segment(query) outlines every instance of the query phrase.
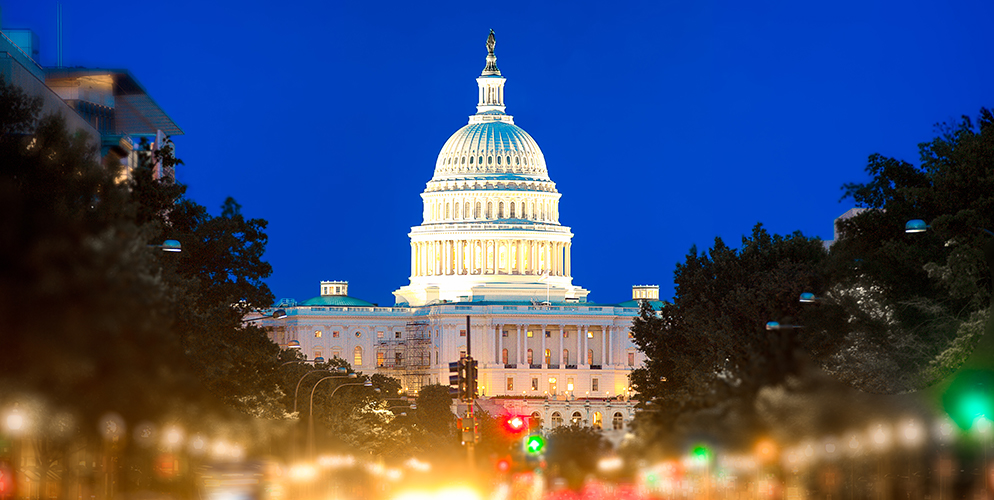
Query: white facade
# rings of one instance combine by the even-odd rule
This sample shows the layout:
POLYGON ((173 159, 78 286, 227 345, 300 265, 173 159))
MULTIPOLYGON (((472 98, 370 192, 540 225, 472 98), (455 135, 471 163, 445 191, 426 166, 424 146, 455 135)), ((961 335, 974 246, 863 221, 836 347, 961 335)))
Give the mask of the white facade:
POLYGON ((571 230, 560 224, 559 193, 549 176, 545 158, 535 141, 504 112, 504 79, 497 68, 491 37, 486 69, 477 80, 479 91, 477 113, 445 142, 436 161, 434 173, 422 195, 424 208, 422 224, 411 229, 411 283, 395 291, 396 307, 381 307, 347 296, 347 282, 321 282, 321 295, 303 302, 279 304, 289 315, 283 320, 263 320, 272 330, 273 340, 284 347, 298 344, 308 358, 340 356, 359 371, 398 376, 411 392, 431 383, 448 384, 448 363, 467 353, 479 362, 479 395, 516 413, 536 414, 549 426, 574 420, 623 432, 634 411, 628 399, 628 373, 644 361, 628 335, 632 319, 638 312, 637 300, 658 300, 658 286, 635 286, 632 301, 610 305, 586 303, 588 291, 572 284, 571 230))

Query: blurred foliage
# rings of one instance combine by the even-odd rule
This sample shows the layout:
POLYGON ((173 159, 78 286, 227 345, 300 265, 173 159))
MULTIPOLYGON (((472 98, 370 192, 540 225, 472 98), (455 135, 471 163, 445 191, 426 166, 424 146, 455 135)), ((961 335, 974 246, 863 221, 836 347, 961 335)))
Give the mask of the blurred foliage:
POLYGON ((573 425, 556 427, 548 433, 545 456, 550 473, 553 477, 559 477, 564 478, 571 489, 579 489, 583 484, 586 478, 596 473, 599 459, 603 458, 611 448, 610 444, 599 430, 591 427, 572 424, 573 425))
POLYGON ((737 251, 718 239, 705 255, 693 249, 675 271, 675 301, 655 311, 645 303, 631 327, 635 343, 648 358, 645 366, 634 371, 630 379, 642 402, 629 452, 679 453, 694 439, 702 438, 744 450, 761 435, 776 435, 782 439, 835 431, 896 412, 925 413, 929 397, 873 396, 869 393, 897 394, 919 390, 947 377, 964 363, 992 325, 990 315, 994 230, 994 116, 983 108, 976 123, 965 116, 958 123, 937 125, 938 137, 920 145, 920 166, 874 154, 868 160, 869 182, 844 185, 845 195, 861 207, 836 223, 840 236, 827 254, 819 241, 796 233, 786 237, 770 235, 758 225, 737 251), (919 218, 931 224, 925 233, 905 233, 905 222, 919 218), (814 304, 799 303, 800 292, 813 292, 818 298, 814 304), (778 321, 785 328, 765 331, 767 321, 778 321))

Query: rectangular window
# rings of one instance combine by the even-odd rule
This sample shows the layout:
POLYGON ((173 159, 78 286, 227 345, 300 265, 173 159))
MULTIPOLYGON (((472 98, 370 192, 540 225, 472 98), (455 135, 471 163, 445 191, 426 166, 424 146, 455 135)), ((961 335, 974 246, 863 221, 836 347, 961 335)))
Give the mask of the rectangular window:
POLYGON ((569 332, 564 330, 562 333, 563 333, 563 338, 569 338, 569 332))
POLYGON ((587 333, 587 337, 588 339, 592 339, 594 338, 593 333, 591 330, 588 330, 587 333))
POLYGON ((395 355, 395 365, 398 366, 402 366, 404 365, 403 361, 402 354, 401 352, 396 352, 395 355))
POLYGON ((537 391, 538 389, 538 378, 532 378, 531 381, 531 387, 533 391, 537 391))
POLYGON ((340 336, 340 332, 338 331, 333 331, 333 336, 334 338, 338 338, 340 336))
POLYGON ((545 337, 547 338, 551 338, 551 331, 545 331, 545 337))
POLYGON ((382 339, 384 336, 384 332, 382 331, 377 331, 377 338, 378 338, 382 339))
POLYGON ((532 338, 533 336, 533 332, 529 330, 526 335, 528 338, 532 338))
POLYGON ((513 377, 508 377, 506 380, 506 390, 509 391, 513 391, 514 389, 513 381, 513 377))
POLYGON ((320 330, 315 330, 314 333, 314 337, 317 338, 321 338, 322 336, 322 331, 320 330))
POLYGON ((633 352, 629 352, 628 355, 628 366, 634 367, 635 363, 635 355, 633 352))
POLYGON ((466 337, 466 330, 460 330, 460 337, 466 337))
POLYGON ((400 339, 401 337, 401 332, 397 331, 399 332, 395 332, 395 339, 400 339))
POLYGON ((502 331, 502 337, 506 337, 505 338, 509 336, 509 332, 507 331, 502 331))
POLYGON ((381 351, 376 353, 377 361, 377 367, 383 367, 385 363, 385 354, 381 351))
POLYGON ((629 339, 633 339, 633 332, 631 331, 628 332, 628 337, 629 339))
POLYGON ((599 390, 599 379, 597 378, 593 378, 591 382, 591 388, 592 392, 598 392, 599 390))

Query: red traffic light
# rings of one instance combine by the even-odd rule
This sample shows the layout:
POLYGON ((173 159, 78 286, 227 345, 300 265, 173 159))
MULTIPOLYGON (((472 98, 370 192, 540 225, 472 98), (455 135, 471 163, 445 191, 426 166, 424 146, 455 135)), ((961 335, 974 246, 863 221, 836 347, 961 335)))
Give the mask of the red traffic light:
POLYGON ((527 423, 524 417, 518 416, 511 416, 506 418, 504 422, 504 426, 509 432, 513 433, 517 433, 524 432, 527 428, 527 423))
POLYGON ((504 473, 509 471, 511 467, 511 459, 508 457, 504 457, 499 459, 498 459, 495 465, 498 472, 504 473))

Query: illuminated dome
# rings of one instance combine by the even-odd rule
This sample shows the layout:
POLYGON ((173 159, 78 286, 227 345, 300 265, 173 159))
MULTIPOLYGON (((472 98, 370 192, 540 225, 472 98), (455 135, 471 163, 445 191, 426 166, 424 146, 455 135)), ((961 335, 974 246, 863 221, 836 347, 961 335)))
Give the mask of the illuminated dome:
POLYGON ((549 176, 544 155, 535 140, 514 122, 513 117, 505 113, 504 96, 505 79, 497 68, 494 52, 495 39, 492 30, 487 42, 488 53, 486 67, 477 79, 478 89, 477 113, 469 117, 469 122, 449 137, 437 157, 433 176, 421 195, 424 207, 422 224, 411 230, 411 284, 394 292, 398 304, 416 306, 445 301, 471 301, 492 300, 572 302, 585 302, 588 291, 571 283, 571 230, 559 222, 559 193, 549 176))
POLYGON ((447 140, 438 156, 432 181, 508 178, 508 173, 523 180, 540 180, 549 181, 544 156, 535 140, 525 131, 514 124, 511 116, 495 111, 484 114, 471 116, 470 123, 457 131, 447 140))

